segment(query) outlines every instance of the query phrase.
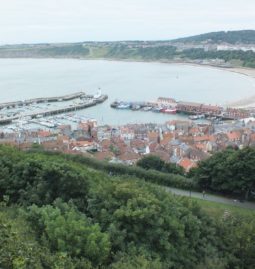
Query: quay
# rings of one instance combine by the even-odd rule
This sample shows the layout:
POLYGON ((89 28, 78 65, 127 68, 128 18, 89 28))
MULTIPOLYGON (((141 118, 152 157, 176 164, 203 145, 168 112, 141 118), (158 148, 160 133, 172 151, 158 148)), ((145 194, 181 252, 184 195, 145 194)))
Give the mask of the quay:
MULTIPOLYGON (((85 95, 83 92, 82 96, 80 93, 79 97, 86 98, 86 102, 79 104, 75 104, 68 106, 58 108, 54 109, 51 109, 29 113, 23 113, 22 117, 29 117, 32 119, 39 117, 45 117, 53 115, 65 113, 84 109, 91 107, 104 102, 104 101, 108 99, 108 95, 100 95, 99 97, 95 98, 91 95, 85 95)), ((0 119, 0 125, 4 125, 12 123, 12 121, 21 118, 21 117, 21 115, 17 115, 12 117, 7 117, 0 119)), ((63 97, 61 98, 65 98, 66 101, 68 97, 70 101, 71 100, 75 98, 70 96, 72 95, 63 97)), ((47 100, 49 99, 47 98, 43 98, 47 100)), ((75 99, 76 97, 77 99, 77 93, 76 95, 75 99)), ((35 99, 33 100, 37 100, 39 99, 35 99)))
POLYGON ((254 116, 255 113, 251 110, 247 109, 231 108, 229 107, 225 108, 220 106, 214 105, 209 105, 201 103, 177 101, 173 98, 159 97, 157 101, 151 102, 132 102, 116 101, 111 104, 111 107, 117 109, 127 109, 135 111, 137 110, 144 111, 149 111, 168 114, 177 114, 189 115, 189 118, 193 120, 199 119, 206 118, 210 120, 237 120, 254 116))
POLYGON ((62 96, 50 97, 45 97, 30 99, 22 101, 16 101, 12 102, 0 103, 0 109, 7 108, 13 108, 21 106, 25 106, 33 104, 45 103, 50 102, 58 102, 69 101, 74 99, 88 97, 84 92, 79 92, 71 94, 62 96))

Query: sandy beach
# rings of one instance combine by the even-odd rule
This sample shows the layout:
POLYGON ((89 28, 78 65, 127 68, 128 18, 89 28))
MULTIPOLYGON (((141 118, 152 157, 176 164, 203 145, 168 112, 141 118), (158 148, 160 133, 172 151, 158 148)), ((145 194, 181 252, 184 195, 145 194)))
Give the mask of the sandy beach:
POLYGON ((232 67, 226 68, 218 66, 202 64, 192 63, 188 62, 184 62, 180 63, 180 62, 177 64, 189 65, 207 67, 225 71, 230 72, 232 72, 244 75, 251 78, 252 79, 254 79, 254 95, 231 102, 227 103, 228 106, 236 108, 255 108, 255 69, 251 68, 239 67, 232 67))
POLYGON ((255 69, 247 68, 219 68, 228 71, 245 75, 254 79, 254 95, 247 98, 245 98, 238 100, 234 102, 229 103, 228 105, 232 107, 243 108, 255 108, 255 69))

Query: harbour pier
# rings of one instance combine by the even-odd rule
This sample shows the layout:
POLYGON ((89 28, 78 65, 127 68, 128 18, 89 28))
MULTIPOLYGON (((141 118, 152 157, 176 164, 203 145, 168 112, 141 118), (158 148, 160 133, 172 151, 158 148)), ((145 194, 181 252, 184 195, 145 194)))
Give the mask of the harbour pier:
POLYGON ((30 99, 22 101, 16 101, 12 102, 0 103, 0 109, 7 108, 13 108, 21 106, 25 106, 33 104, 45 103, 54 102, 58 102, 69 101, 74 99, 88 97, 84 92, 78 92, 71 94, 62 96, 50 97, 45 97, 30 99))

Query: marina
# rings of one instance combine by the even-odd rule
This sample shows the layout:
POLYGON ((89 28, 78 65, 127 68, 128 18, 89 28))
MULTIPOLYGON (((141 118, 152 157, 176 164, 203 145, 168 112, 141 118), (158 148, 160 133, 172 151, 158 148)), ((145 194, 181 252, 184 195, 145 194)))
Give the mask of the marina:
POLYGON ((83 92, 63 96, 55 97, 51 97, 31 99, 23 101, 12 102, 4 103, 0 104, 0 124, 3 125, 12 123, 14 121, 22 121, 22 119, 36 119, 49 116, 71 112, 88 108, 104 102, 109 97, 106 95, 102 95, 100 90, 96 95, 88 95, 83 92))

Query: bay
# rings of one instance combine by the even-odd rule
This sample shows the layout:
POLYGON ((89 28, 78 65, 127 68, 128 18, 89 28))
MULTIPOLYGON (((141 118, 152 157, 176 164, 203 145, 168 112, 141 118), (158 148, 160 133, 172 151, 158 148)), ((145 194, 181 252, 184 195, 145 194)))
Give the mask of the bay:
POLYGON ((0 102, 12 101, 40 97, 62 95, 76 92, 81 90, 93 95, 100 87, 103 94, 108 94, 109 98, 105 103, 79 112, 81 114, 97 119, 100 124, 119 124, 148 122, 161 123, 171 119, 182 119, 186 117, 178 115, 165 115, 151 112, 129 111, 113 110, 109 104, 115 100, 136 101, 155 101, 159 96, 176 98, 176 100, 200 102, 208 104, 213 104, 224 105, 225 103, 237 100, 251 96, 255 94, 254 80, 246 76, 228 71, 205 67, 187 65, 144 62, 130 62, 95 60, 57 59, 0 59, 0 102))

